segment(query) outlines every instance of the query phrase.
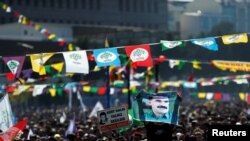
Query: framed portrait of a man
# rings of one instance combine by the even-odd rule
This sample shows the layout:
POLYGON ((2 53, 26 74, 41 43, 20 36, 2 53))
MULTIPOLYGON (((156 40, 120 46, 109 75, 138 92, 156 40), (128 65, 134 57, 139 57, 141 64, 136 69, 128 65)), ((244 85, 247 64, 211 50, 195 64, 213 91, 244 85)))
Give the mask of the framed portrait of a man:
POLYGON ((159 122, 173 124, 177 125, 178 123, 179 108, 180 98, 175 91, 169 91, 158 93, 150 93, 145 91, 141 91, 135 98, 133 101, 133 106, 134 114, 135 118, 140 120, 142 121, 146 121, 159 122))

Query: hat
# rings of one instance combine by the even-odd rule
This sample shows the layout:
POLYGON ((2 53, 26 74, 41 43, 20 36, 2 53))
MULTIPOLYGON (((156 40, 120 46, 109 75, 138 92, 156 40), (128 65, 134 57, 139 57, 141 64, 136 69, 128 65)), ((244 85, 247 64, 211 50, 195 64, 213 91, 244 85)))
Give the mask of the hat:
POLYGON ((56 134, 55 133, 54 138, 61 138, 60 134, 56 134))

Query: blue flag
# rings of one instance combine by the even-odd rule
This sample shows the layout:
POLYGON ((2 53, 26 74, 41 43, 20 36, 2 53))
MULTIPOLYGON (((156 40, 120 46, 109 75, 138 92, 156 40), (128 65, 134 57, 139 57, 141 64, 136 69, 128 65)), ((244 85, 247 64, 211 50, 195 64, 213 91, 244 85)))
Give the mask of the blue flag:
POLYGON ((214 38, 210 37, 212 38, 208 38, 196 39, 192 40, 192 43, 203 47, 213 51, 218 51, 218 46, 216 42, 215 38, 214 38))
POLYGON ((170 91, 159 93, 149 93, 145 91, 141 91, 135 98, 133 101, 133 105, 134 117, 135 119, 143 121, 158 122, 167 123, 171 124, 178 125, 179 111, 179 106, 181 99, 179 95, 174 91, 170 91))
POLYGON ((116 48, 108 48, 106 49, 97 49, 93 50, 94 55, 96 63, 97 63, 97 66, 101 67, 113 65, 115 66, 119 66, 121 65, 119 57, 119 55, 116 48))

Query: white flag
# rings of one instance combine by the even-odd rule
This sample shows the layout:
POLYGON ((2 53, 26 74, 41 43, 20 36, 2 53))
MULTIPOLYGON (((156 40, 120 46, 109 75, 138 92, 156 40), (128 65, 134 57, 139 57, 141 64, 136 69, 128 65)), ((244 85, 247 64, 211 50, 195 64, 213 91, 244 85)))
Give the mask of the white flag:
POLYGON ((65 59, 66 65, 66 72, 73 73, 81 73, 88 74, 89 72, 89 67, 88 60, 87 56, 86 51, 73 51, 69 52, 64 52, 63 55, 65 59))
POLYGON ((179 60, 175 60, 171 59, 170 58, 169 63, 170 68, 173 68, 181 63, 180 62, 179 60))
POLYGON ((207 100, 211 100, 213 98, 214 94, 214 93, 209 92, 211 93, 206 93, 206 98, 207 100))
POLYGON ((13 126, 12 115, 11 104, 10 106, 8 94, 4 94, 6 95, 1 99, 0 100, 0 128, 2 131, 6 131, 8 128, 13 126))
POLYGON ((43 85, 35 85, 33 91, 33 95, 32 93, 33 97, 34 97, 38 95, 41 95, 45 87, 47 87, 47 85, 45 84, 41 84, 43 85))
POLYGON ((100 101, 98 101, 95 106, 91 112, 89 116, 89 118, 93 117, 97 117, 97 111, 103 110, 104 109, 103 106, 100 101))
POLYGON ((246 79, 234 79, 233 81, 237 83, 238 84, 248 84, 248 80, 246 79))

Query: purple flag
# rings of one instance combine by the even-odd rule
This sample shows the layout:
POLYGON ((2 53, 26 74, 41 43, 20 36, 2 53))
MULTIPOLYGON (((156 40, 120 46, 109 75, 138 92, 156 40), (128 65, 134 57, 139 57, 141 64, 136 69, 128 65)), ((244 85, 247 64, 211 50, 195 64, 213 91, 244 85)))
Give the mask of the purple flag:
POLYGON ((13 57, 3 57, 3 60, 9 68, 12 73, 16 75, 16 77, 19 77, 20 73, 22 69, 25 58, 25 56, 17 56, 13 57))
POLYGON ((23 77, 28 78, 30 77, 32 73, 32 69, 26 69, 28 70, 23 70, 22 73, 23 73, 23 77))
POLYGON ((231 100, 231 96, 228 94, 223 94, 222 101, 226 101, 226 102, 231 100))

